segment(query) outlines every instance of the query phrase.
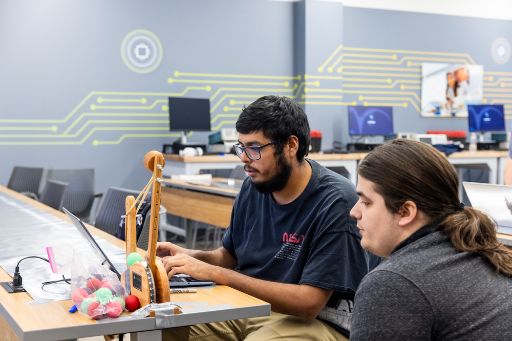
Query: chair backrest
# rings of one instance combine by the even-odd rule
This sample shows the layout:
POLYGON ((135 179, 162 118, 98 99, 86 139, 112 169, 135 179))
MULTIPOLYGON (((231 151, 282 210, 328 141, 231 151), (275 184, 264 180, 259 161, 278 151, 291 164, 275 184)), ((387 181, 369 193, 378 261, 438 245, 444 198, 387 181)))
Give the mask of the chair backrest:
POLYGON ((43 172, 43 168, 37 168, 16 166, 13 169, 7 186, 8 188, 21 193, 26 192, 36 195, 38 194, 39 187, 43 172))
POLYGON ((64 195, 62 206, 81 219, 88 221, 90 213, 94 200, 94 178, 95 174, 94 169, 49 169, 47 176, 47 180, 55 180, 69 183, 64 195))
POLYGON ((68 186, 68 183, 55 180, 47 180, 45 187, 41 195, 40 200, 43 203, 58 210, 60 210, 62 206, 63 201, 65 192, 68 186))
POLYGON ((121 220, 121 216, 125 214, 125 202, 126 196, 131 195, 138 197, 139 191, 116 187, 110 187, 104 195, 95 220, 94 222, 94 226, 110 234, 115 236, 116 232, 121 220))
MULTIPOLYGON (((144 219, 144 221, 143 226, 137 240, 137 247, 146 250, 148 249, 149 238, 150 224, 151 219, 150 218, 151 214, 149 211, 144 219)), ((160 216, 159 223, 160 221, 160 226, 164 224, 166 224, 166 220, 167 210, 162 206, 160 206, 160 210, 159 214, 160 216)))

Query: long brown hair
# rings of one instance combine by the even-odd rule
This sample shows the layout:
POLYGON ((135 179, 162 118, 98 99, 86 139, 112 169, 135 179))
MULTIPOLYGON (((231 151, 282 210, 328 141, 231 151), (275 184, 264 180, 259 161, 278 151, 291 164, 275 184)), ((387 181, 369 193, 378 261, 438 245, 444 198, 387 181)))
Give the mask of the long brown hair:
POLYGON ((481 211, 460 204, 458 196, 458 181, 457 174, 454 168, 444 156, 434 148, 426 144, 420 142, 398 139, 385 144, 370 152, 363 160, 357 170, 360 175, 373 183, 377 192, 382 196, 389 211, 396 213, 407 200, 413 201, 420 210, 429 217, 431 222, 439 222, 440 230, 444 232, 449 236, 454 247, 459 251, 477 253, 487 259, 497 271, 512 277, 512 251, 497 240, 496 233, 496 226, 492 219, 481 211))

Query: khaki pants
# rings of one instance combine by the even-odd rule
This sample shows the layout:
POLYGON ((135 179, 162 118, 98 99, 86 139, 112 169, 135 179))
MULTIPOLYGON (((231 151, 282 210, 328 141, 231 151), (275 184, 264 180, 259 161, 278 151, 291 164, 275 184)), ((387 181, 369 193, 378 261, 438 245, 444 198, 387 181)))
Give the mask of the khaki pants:
POLYGON ((182 327, 163 330, 163 340, 170 341, 185 341, 189 340, 200 341, 204 340, 213 341, 236 341, 240 340, 251 341, 282 340, 324 340, 328 341, 349 340, 336 330, 325 323, 318 320, 306 320, 298 317, 272 312, 270 316, 203 324, 194 325, 189 327, 182 327))

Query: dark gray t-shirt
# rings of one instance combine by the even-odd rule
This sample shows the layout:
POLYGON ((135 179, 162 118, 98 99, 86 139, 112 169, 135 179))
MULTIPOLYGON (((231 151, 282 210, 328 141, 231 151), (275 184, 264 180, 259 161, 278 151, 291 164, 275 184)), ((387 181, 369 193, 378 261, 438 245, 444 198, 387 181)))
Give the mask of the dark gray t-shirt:
POLYGON ((260 279, 285 283, 306 284, 335 291, 319 317, 347 330, 350 325, 354 293, 363 276, 368 272, 367 254, 360 246, 360 237, 354 221, 348 214, 357 200, 354 185, 347 179, 321 166, 312 160, 308 160, 312 168, 312 176, 305 190, 297 199, 286 205, 278 205, 270 194, 263 194, 257 191, 248 178, 244 183, 240 193, 235 202, 230 226, 223 239, 223 245, 237 261, 237 267, 244 274, 260 279))
POLYGON ((431 228, 431 232, 418 238, 417 233, 410 238, 417 239, 400 248, 364 278, 356 294, 351 333, 351 340, 416 340, 512 340, 512 279, 497 273, 485 259, 478 255, 455 250, 447 236, 431 228))

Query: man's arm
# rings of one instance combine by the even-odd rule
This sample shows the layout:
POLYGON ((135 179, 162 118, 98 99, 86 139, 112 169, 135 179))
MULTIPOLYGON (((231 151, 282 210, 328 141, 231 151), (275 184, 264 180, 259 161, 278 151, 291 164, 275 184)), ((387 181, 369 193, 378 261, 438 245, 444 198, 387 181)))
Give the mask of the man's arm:
MULTIPOLYGON (((273 282, 254 278, 224 267, 208 264, 193 257, 189 254, 180 253, 175 256, 165 257, 163 259, 164 266, 170 277, 177 273, 183 273, 199 279, 211 280, 219 284, 227 285, 231 287, 270 303, 273 311, 301 317, 308 319, 312 319, 316 317, 326 304, 333 291, 308 285, 292 284, 273 282)), ((210 260, 214 260, 218 252, 222 252, 222 247, 216 250, 208 252, 201 251, 199 256, 205 256, 210 260)), ((224 249, 225 253, 230 253, 224 249)))
POLYGON ((399 275, 388 271, 380 271, 376 270, 367 275, 361 283, 356 293, 350 335, 350 340, 361 341, 390 340, 431 341, 434 316, 432 308, 422 292, 411 282, 399 275))
POLYGON ((157 244, 157 248, 156 252, 157 256, 162 257, 175 256, 179 254, 185 254, 204 262, 221 267, 233 269, 236 265, 236 261, 228 251, 224 247, 220 247, 217 249, 209 251, 187 249, 174 244, 169 242, 161 242, 157 244))

